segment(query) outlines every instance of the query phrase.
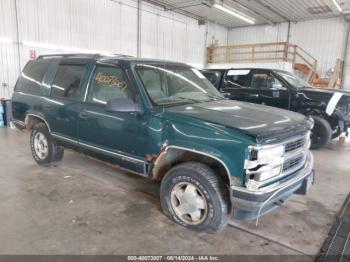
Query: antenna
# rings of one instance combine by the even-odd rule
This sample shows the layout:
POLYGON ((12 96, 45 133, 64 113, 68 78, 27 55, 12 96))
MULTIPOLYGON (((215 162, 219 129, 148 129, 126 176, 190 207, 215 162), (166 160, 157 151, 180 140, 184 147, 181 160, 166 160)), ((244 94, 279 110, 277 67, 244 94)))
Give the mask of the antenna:
MULTIPOLYGON (((163 31, 163 69, 165 69, 165 34, 163 31)), ((163 108, 163 114, 165 110, 165 105, 163 104, 162 110, 163 108)), ((166 90, 167 92, 168 94, 168 90, 166 90)), ((163 74, 165 74, 164 72, 163 74)), ((166 81, 166 78, 165 79, 166 81)))
POLYGON ((163 62, 165 59, 165 34, 163 31, 163 51, 162 49, 163 53, 163 62))

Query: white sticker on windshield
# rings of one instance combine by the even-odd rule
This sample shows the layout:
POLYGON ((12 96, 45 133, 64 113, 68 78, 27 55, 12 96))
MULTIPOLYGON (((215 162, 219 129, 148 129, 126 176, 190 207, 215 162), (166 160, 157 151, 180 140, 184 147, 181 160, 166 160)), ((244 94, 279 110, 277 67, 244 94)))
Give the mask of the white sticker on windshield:
POLYGON ((337 105, 337 104, 343 95, 342 93, 336 92, 329 101, 326 109, 326 113, 330 116, 332 115, 337 105))
POLYGON ((232 75, 245 75, 249 74, 251 70, 229 70, 227 74, 227 75, 231 76, 232 75))
POLYGON ((192 68, 192 71, 200 78, 205 79, 206 78, 198 69, 192 68))

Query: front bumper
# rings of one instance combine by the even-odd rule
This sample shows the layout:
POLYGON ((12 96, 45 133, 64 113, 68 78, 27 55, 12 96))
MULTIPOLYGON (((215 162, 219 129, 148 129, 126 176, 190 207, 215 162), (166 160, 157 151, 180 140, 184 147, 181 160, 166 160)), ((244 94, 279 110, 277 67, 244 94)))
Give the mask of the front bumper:
POLYGON ((305 195, 306 193, 314 182, 315 173, 313 169, 313 156, 310 151, 307 160, 303 168, 279 182, 255 191, 250 191, 245 188, 233 186, 232 189, 231 201, 233 208, 233 216, 237 219, 254 219, 261 215, 265 214, 278 207, 291 197, 294 194, 298 194, 305 195))

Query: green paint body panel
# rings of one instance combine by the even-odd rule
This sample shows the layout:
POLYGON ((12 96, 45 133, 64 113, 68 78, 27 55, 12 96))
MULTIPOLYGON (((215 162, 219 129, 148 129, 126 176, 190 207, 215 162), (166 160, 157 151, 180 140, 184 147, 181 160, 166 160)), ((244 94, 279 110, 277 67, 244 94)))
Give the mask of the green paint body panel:
MULTIPOLYGON (((211 155, 226 165, 231 176, 242 177, 244 173, 244 163, 247 153, 248 146, 275 142, 286 137, 291 132, 306 131, 311 127, 307 117, 288 111, 270 108, 264 106, 225 100, 219 101, 164 108, 152 106, 144 89, 133 68, 135 64, 153 63, 153 60, 139 60, 131 58, 103 60, 103 63, 122 65, 132 86, 139 95, 143 110, 142 114, 119 112, 106 112, 104 106, 88 103, 84 100, 95 65, 101 62, 96 59, 88 58, 81 61, 86 64, 85 74, 81 83, 81 93, 79 99, 59 99, 50 96, 50 90, 57 66, 63 59, 53 59, 43 79, 40 95, 31 95, 15 91, 13 97, 13 118, 18 121, 25 121, 25 117, 29 114, 35 115, 45 120, 50 128, 51 133, 79 142, 91 147, 96 147, 135 159, 137 163, 123 159, 116 159, 117 164, 133 170, 139 173, 143 173, 143 162, 147 154, 154 155, 159 155, 164 145, 181 147, 211 155), (85 120, 78 116, 83 111, 88 112, 88 116, 85 120)), ((76 62, 76 58, 71 60, 76 62)))

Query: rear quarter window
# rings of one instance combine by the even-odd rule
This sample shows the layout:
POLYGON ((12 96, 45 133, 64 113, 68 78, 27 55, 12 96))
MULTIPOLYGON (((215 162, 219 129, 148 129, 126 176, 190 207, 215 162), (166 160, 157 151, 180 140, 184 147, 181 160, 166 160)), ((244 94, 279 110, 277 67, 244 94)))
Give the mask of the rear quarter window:
POLYGON ((218 87, 220 81, 221 73, 219 72, 202 72, 202 73, 211 83, 212 84, 216 87, 218 87))
POLYGON ((35 60, 28 62, 28 63, 25 67, 20 76, 15 87, 15 91, 17 92, 21 92, 35 95, 39 95, 43 78, 50 62, 49 60, 41 59, 37 59, 39 60, 35 60))
POLYGON ((248 87, 249 83, 250 75, 251 70, 230 70, 227 72, 226 79, 227 83, 229 87, 233 87, 237 88, 248 87))

